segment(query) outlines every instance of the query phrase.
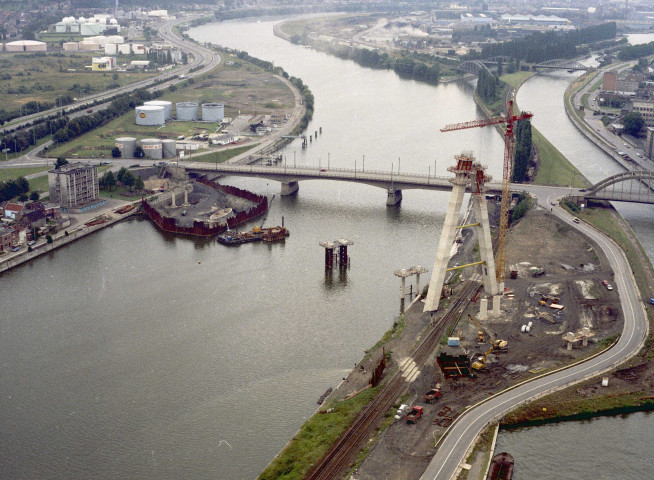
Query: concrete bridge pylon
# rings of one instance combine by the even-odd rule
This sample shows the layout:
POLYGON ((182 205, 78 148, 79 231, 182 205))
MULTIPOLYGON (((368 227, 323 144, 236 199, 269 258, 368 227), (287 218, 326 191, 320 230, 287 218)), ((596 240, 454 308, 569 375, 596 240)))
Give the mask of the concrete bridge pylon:
MULTIPOLYGON (((474 157, 469 154, 456 155, 457 165, 447 169, 454 173, 455 177, 450 180, 453 186, 435 260, 426 300, 423 312, 430 312, 438 309, 445 278, 446 272, 467 266, 447 268, 457 229, 465 227, 478 227, 477 237, 481 259, 483 283, 487 294, 497 297, 499 293, 495 272, 495 267, 486 200, 484 184, 490 177, 485 176, 485 168, 475 161, 474 157), (461 215, 462 202, 467 187, 471 188, 473 205, 476 223, 459 227, 458 220, 461 215)), ((493 301, 493 314, 499 314, 499 302, 493 301)))

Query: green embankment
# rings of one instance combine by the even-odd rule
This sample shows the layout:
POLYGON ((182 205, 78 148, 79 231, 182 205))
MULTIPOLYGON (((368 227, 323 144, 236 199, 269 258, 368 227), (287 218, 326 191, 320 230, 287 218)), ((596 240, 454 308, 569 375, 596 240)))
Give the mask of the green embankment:
POLYGON ((301 480, 347 428, 356 416, 370 401, 375 395, 380 387, 370 388, 347 400, 330 402, 328 406, 321 409, 320 413, 315 414, 303 424, 299 431, 282 451, 260 475, 258 480, 301 480), (327 409, 334 409, 330 413, 326 413, 327 409))

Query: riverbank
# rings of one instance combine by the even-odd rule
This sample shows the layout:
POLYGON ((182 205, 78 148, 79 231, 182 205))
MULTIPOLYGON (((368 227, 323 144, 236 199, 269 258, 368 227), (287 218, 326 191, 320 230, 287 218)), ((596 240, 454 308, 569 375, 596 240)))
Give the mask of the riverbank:
POLYGON ((137 207, 125 213, 117 213, 121 208, 130 205, 137 206, 139 202, 123 202, 116 200, 108 200, 108 207, 83 215, 70 215, 75 223, 71 223, 71 227, 52 236, 52 243, 47 243, 36 244, 31 251, 24 250, 5 259, 0 256, 0 274, 26 263, 34 259, 51 252, 56 249, 65 246, 100 230, 109 227, 134 215, 141 214, 137 207), (105 217, 106 221, 96 225, 87 225, 85 223, 96 217, 105 217))

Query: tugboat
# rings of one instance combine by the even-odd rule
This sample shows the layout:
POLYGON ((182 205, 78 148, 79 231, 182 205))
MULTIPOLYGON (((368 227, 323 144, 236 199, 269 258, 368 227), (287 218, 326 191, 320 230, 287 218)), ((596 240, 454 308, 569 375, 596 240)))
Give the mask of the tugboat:
POLYGON ((487 480, 511 480, 514 466, 514 459, 508 452, 503 452, 494 456, 492 460, 487 478, 487 480))

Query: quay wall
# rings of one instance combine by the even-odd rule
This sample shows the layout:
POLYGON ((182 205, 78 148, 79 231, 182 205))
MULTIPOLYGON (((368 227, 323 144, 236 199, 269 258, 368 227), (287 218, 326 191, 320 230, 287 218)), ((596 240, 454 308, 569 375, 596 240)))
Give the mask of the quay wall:
POLYGON ((224 193, 242 198, 255 203, 256 205, 247 211, 243 211, 232 217, 227 220, 227 226, 218 224, 211 227, 207 226, 205 222, 195 220, 192 227, 182 227, 177 225, 175 217, 164 217, 145 199, 142 200, 142 206, 143 210, 154 223, 162 230, 168 232, 186 235, 207 237, 218 235, 226 230, 251 220, 265 213, 268 209, 268 202, 267 197, 231 186, 219 184, 205 178, 198 178, 197 181, 224 193))

